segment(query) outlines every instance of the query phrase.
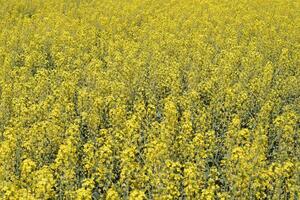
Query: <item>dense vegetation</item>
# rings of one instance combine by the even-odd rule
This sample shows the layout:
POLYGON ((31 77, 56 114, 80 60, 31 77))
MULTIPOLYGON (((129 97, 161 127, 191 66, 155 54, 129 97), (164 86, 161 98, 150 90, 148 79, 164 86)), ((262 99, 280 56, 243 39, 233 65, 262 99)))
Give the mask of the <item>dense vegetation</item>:
POLYGON ((148 199, 300 199, 300 181, 300 4, 299 0, 101 0, 0 0, 0 199, 105 199, 109 200, 124 199, 140 200, 148 199))

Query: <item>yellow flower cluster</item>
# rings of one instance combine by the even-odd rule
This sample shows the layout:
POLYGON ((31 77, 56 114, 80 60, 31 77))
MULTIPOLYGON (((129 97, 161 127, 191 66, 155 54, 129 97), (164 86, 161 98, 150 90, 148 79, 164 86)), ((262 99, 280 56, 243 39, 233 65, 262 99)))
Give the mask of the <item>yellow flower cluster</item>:
POLYGON ((167 200, 192 199, 300 199, 300 0, 294 0, 90 0, 0 0, 0 200, 71 199, 86 200, 90 199, 125 200, 163 199, 167 200))

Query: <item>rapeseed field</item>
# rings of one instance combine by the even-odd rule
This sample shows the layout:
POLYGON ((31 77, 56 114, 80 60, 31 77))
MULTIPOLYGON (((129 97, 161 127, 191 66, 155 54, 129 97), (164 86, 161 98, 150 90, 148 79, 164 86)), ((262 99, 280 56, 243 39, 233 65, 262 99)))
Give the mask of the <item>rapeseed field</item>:
POLYGON ((274 199, 300 200, 300 0, 43 0, 0 0, 0 200, 90 200, 94 199, 117 200, 215 200, 274 199))

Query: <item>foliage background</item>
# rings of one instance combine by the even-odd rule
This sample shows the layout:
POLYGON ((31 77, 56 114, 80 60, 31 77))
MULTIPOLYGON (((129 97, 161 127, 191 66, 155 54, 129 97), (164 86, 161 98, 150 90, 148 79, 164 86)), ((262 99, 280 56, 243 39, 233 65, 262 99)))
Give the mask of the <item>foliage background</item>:
POLYGON ((300 1, 294 0, 132 0, 84 0, 0 0, 0 199, 220 199, 299 199, 300 183, 300 139, 299 135, 300 93, 300 1))

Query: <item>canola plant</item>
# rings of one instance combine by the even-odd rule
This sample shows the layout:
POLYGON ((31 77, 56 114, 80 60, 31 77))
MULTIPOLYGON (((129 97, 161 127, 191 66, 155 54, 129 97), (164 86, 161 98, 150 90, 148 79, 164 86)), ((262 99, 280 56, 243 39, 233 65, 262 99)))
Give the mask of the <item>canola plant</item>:
POLYGON ((0 0, 0 199, 7 200, 73 199, 84 200, 94 199, 121 200, 176 200, 193 199, 200 200, 287 199, 295 200, 300 198, 300 17, 300 0, 90 0, 0 0))

